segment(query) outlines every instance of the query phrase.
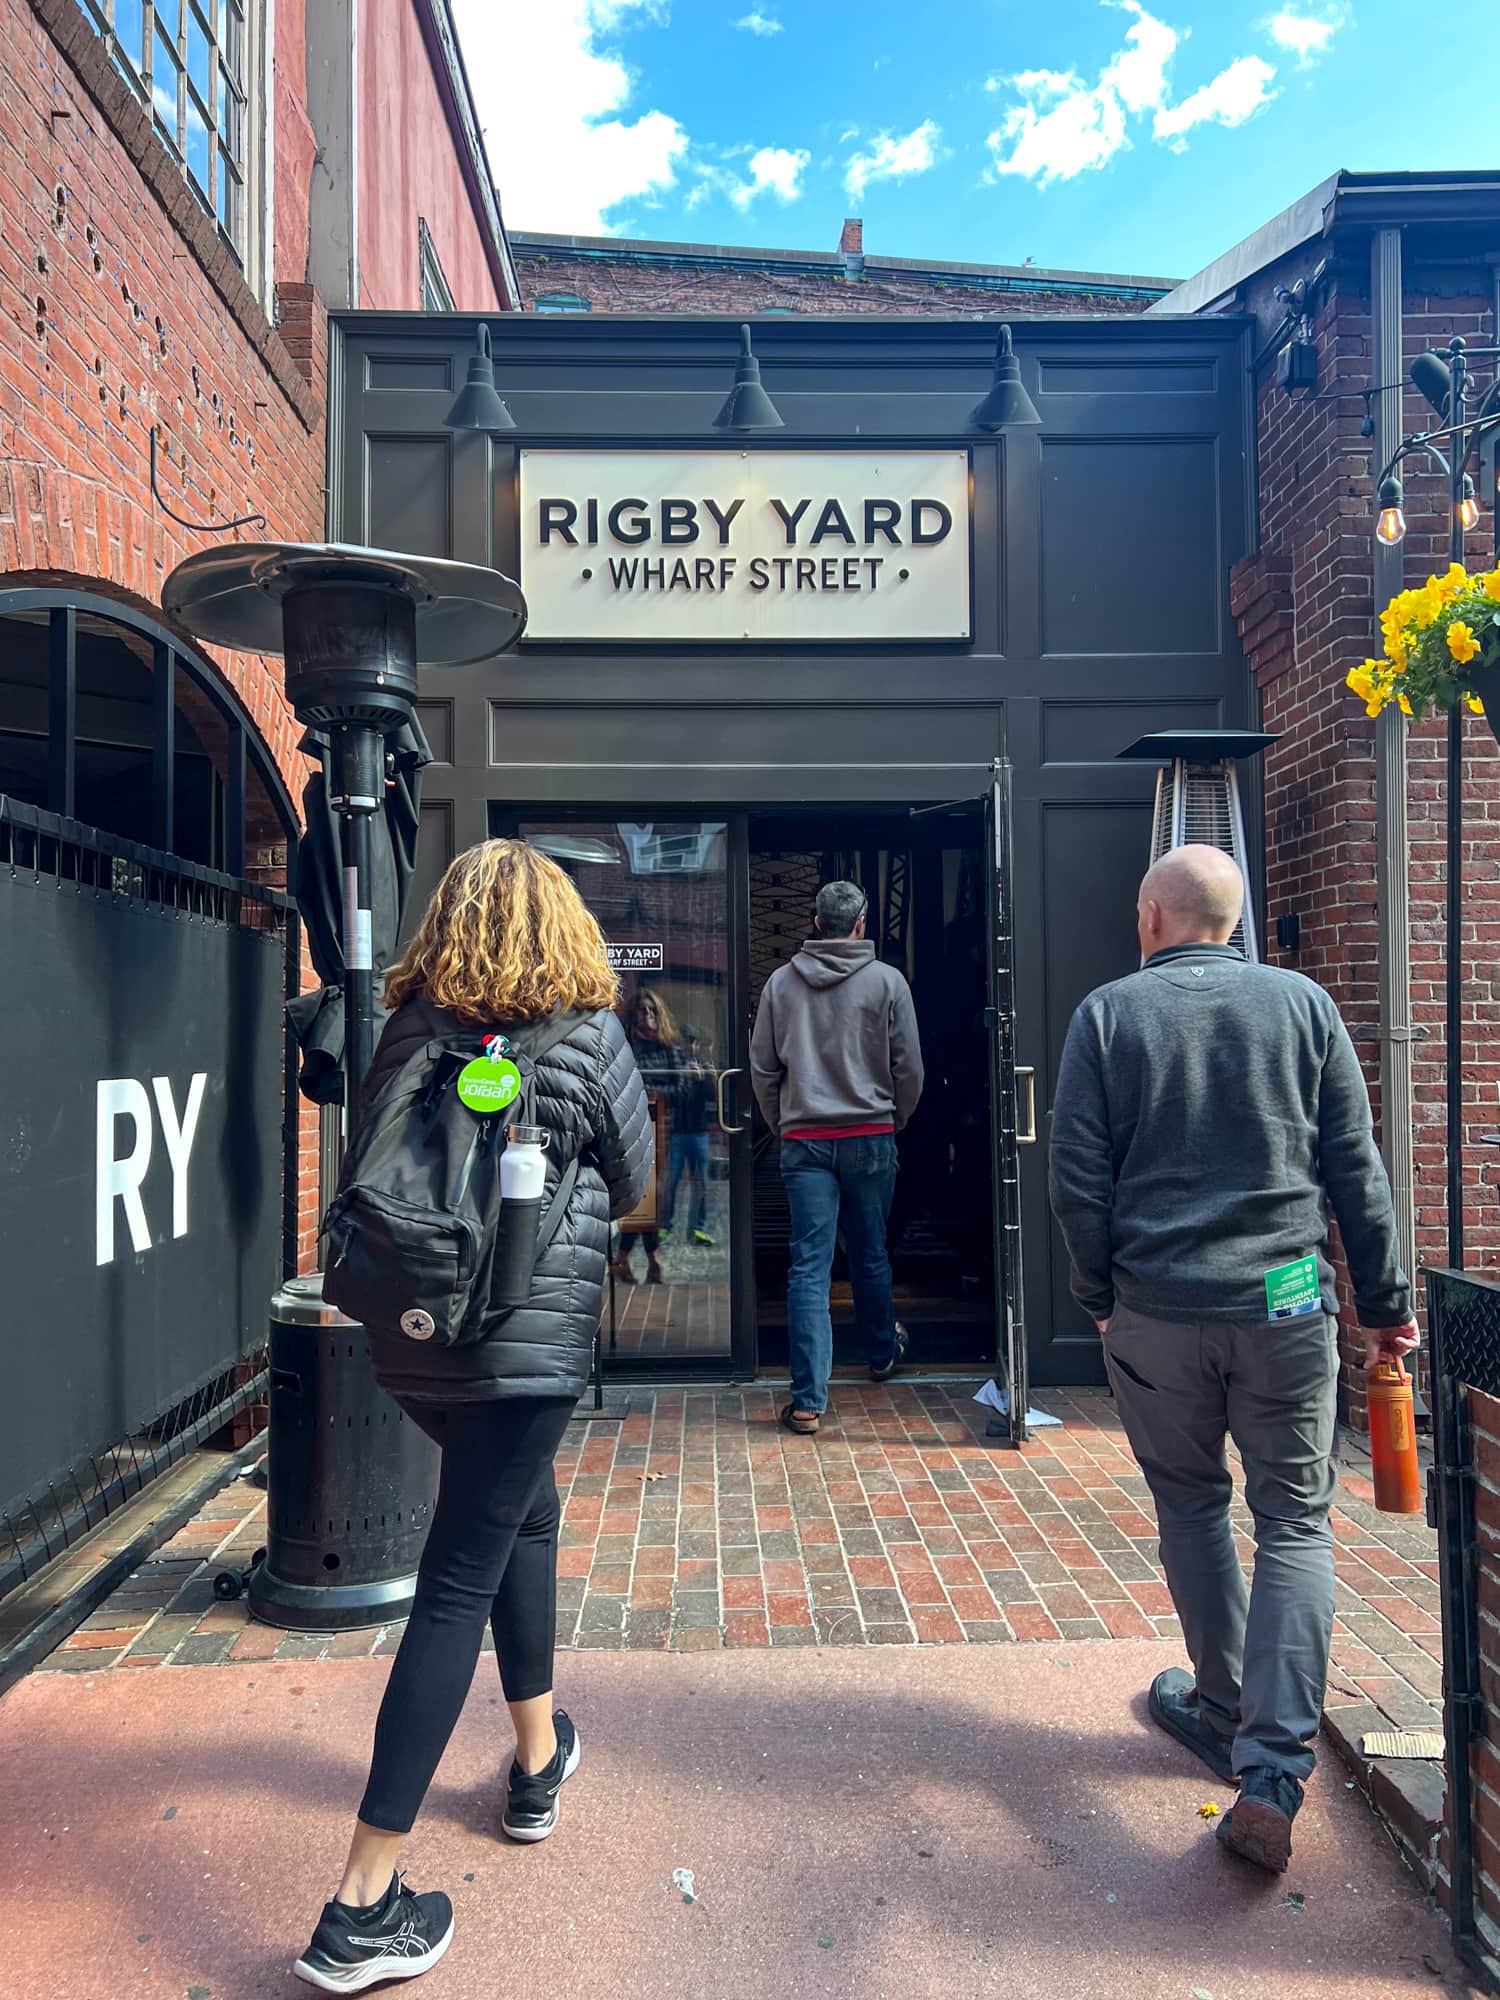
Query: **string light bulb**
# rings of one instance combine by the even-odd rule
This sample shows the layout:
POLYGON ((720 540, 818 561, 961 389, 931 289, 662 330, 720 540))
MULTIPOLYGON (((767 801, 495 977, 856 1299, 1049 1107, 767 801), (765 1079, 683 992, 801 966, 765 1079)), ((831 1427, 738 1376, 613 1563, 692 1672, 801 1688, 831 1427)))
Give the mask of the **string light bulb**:
POLYGON ((1384 546, 1396 546, 1402 541, 1408 529, 1403 509, 1403 491, 1401 479, 1393 473, 1381 482, 1378 499, 1379 509, 1375 531, 1376 537, 1384 546))
POLYGON ((1458 511, 1461 524, 1465 532, 1471 532, 1478 526, 1480 518, 1480 508, 1476 495, 1472 478, 1466 472, 1463 476, 1460 502, 1458 511))

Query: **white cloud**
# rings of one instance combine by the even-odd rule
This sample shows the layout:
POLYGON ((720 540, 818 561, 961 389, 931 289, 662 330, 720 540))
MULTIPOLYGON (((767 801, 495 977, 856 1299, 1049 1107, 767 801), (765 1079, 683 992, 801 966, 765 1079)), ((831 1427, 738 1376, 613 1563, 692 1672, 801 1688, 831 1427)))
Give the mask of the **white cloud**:
POLYGON ((1318 16, 1306 15, 1291 7, 1275 13, 1266 24, 1266 31, 1276 45, 1296 57, 1300 67, 1307 67, 1328 51, 1335 34, 1345 21, 1340 8, 1318 16))
POLYGON ((1121 0, 1122 9, 1135 17, 1126 33, 1125 43, 1089 86, 1075 71, 1030 70, 1009 78, 990 77, 987 89, 1013 88, 1023 100, 1008 112, 999 128, 989 135, 994 174, 1017 174, 1043 185, 1102 166, 1128 143, 1127 114, 1150 110, 1165 102, 1169 67, 1179 43, 1178 32, 1145 11, 1139 0, 1121 0))
POLYGON ((1256 56, 1238 58, 1209 83, 1175 105, 1161 107, 1156 112, 1153 127, 1154 136, 1169 143, 1174 151, 1186 150, 1186 133, 1198 124, 1215 123, 1231 128, 1242 124, 1276 95, 1271 85, 1276 73, 1273 67, 1256 56))
POLYGON ((757 37, 766 38, 779 34, 784 31, 782 23, 774 17, 768 16, 756 8, 734 23, 736 29, 748 32, 757 37))
MULTIPOLYGON (((746 214, 759 197, 768 193, 784 204, 798 200, 802 194, 801 177, 811 160, 809 151, 779 147, 763 147, 752 152, 748 162, 748 178, 742 178, 726 166, 697 162, 692 166, 698 181, 685 200, 689 211, 703 205, 715 195, 724 197, 739 211, 746 214)), ((741 147, 723 157, 732 158, 751 149, 741 147)))
POLYGON ((1185 34, 1149 13, 1140 0, 1101 0, 1133 17, 1122 45, 1090 83, 1075 70, 1038 69, 988 78, 985 89, 1018 96, 987 141, 993 157, 986 178, 1017 174, 1042 186, 1100 168, 1131 145, 1132 123, 1151 117, 1152 136, 1184 151, 1187 131, 1202 124, 1238 125, 1273 96, 1274 67, 1255 57, 1242 57, 1179 103, 1171 103, 1171 70, 1185 34))
POLYGON ((945 155, 941 142, 940 126, 930 118, 899 139, 884 131, 875 137, 868 151, 852 155, 846 162, 844 184, 851 200, 859 201, 871 182, 889 179, 902 179, 931 170, 945 155))
POLYGON ((674 186, 690 144, 678 119, 652 107, 628 117, 637 82, 623 57, 604 40, 628 28, 664 19, 662 0, 528 0, 454 0, 458 29, 506 219, 511 226, 584 234, 612 233, 608 212, 622 201, 655 196, 674 186))

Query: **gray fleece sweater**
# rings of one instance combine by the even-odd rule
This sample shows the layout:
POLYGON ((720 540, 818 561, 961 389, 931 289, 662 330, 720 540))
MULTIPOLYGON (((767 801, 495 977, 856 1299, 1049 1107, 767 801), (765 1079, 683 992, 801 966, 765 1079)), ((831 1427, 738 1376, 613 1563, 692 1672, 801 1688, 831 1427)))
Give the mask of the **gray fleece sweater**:
POLYGON ((1363 1325, 1397 1325, 1411 1316, 1411 1291, 1400 1264, 1390 1189, 1373 1137, 1368 1091, 1352 1043, 1332 1001, 1319 986, 1297 974, 1248 963, 1229 946, 1193 945, 1157 953, 1139 972, 1093 992, 1077 1010, 1067 1036, 1052 1114, 1050 1177, 1052 1204, 1073 1262, 1073 1293, 1092 1318, 1107 1319, 1116 1299, 1140 1313, 1174 1322, 1267 1320, 1266 1273, 1316 1255, 1325 1312, 1336 1313, 1327 1207, 1337 1219, 1363 1325))
POLYGON ((786 965, 774 972, 763 990, 751 1041, 752 1080, 759 1105, 772 1132, 889 1122, 899 1131, 909 1120, 920 1098, 924 1076, 911 991, 901 974, 876 959, 873 944, 866 940, 814 938, 786 965))

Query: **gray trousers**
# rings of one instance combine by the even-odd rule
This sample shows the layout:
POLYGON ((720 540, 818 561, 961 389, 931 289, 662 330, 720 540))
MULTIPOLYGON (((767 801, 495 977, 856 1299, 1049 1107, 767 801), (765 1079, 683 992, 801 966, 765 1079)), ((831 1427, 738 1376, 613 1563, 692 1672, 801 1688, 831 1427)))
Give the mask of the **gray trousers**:
POLYGON ((1321 1313, 1273 1323, 1167 1323, 1118 1306, 1103 1341, 1108 1371, 1126 1433, 1156 1503, 1162 1560, 1194 1672, 1202 1717, 1231 1739, 1236 1772, 1260 1765, 1304 1780, 1312 1771, 1325 1684, 1334 1602, 1333 1544, 1329 1516, 1337 1484, 1334 1448, 1338 1359, 1336 1323, 1321 1313), (1231 1476, 1226 1461, 1226 1435, 1241 1452, 1256 1544, 1252 1588, 1247 1592, 1230 1525, 1231 1476))

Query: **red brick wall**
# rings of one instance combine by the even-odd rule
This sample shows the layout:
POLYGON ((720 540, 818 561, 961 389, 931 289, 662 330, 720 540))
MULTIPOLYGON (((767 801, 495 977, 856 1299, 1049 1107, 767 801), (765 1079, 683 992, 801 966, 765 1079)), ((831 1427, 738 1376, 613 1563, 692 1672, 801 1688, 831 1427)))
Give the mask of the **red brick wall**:
MULTIPOLYGON (((154 609, 167 571, 205 540, 168 522, 149 493, 149 434, 159 431, 161 487, 175 510, 194 520, 262 510, 271 536, 320 536, 324 521, 322 407, 149 128, 145 112, 119 80, 72 0, 0 0, 0 224, 0 294, 5 300, 5 339, 0 354, 0 581, 42 577, 87 580, 154 609)), ((294 791, 299 789, 298 735, 275 664, 237 655, 221 663, 294 791)))
MULTIPOLYGON (((287 340, 274 330, 72 0, 0 0, 0 257, 3 337, 0 341, 0 587, 40 581, 86 586, 158 611, 163 578, 179 560, 208 541, 169 522, 149 492, 149 442, 154 425, 161 448, 160 485, 174 510, 193 520, 263 510, 269 537, 320 538, 323 531, 326 332, 320 307, 306 286, 287 291, 287 340)), ((304 781, 298 727, 284 699, 279 662, 232 654, 218 660, 296 798, 304 781)), ((308 1210, 316 1204, 316 1123, 303 1118, 301 1177, 305 1254, 313 1247, 308 1210)), ((281 185, 280 200, 306 208, 306 177, 281 185)), ((285 879, 285 848, 256 857, 285 879)), ((293 0, 284 0, 278 19, 294 15, 293 0)))
MULTIPOLYGON (((1313 330, 1320 358, 1319 399, 1290 398, 1276 388, 1269 368, 1257 391, 1260 546, 1233 574, 1231 600, 1268 729, 1282 736, 1265 758, 1269 956, 1319 981, 1333 996, 1357 1041, 1379 1120, 1379 999, 1375 824, 1375 727, 1344 683, 1346 673, 1380 646, 1374 622, 1370 445, 1360 434, 1362 402, 1327 394, 1337 384, 1369 382, 1371 328, 1365 271, 1339 264, 1323 290, 1313 330), (1275 919, 1290 911, 1301 917, 1301 949, 1288 956, 1274 946, 1275 919)), ((1414 1151, 1419 1261, 1444 1262, 1446 1253, 1444 1047, 1444 723, 1428 723, 1410 736, 1411 934, 1414 1021, 1424 1032, 1414 1062, 1414 1151)), ((1500 760, 1483 724, 1471 722, 1466 773, 1468 914, 1465 945, 1473 967, 1465 1007, 1475 1029, 1465 1073, 1469 1244, 1474 1269, 1500 1262, 1500 1206, 1477 1137, 1500 1126, 1500 1060, 1484 1040, 1494 1021, 1491 965, 1500 932, 1500 760)), ((1488 307, 1480 296, 1433 297, 1417 271, 1408 274, 1404 330, 1408 356, 1460 333, 1471 339, 1491 339, 1488 307)), ((1446 564, 1445 505, 1430 477, 1419 473, 1407 481, 1406 581, 1411 585, 1446 564)), ((1352 1419, 1363 1422, 1363 1380, 1352 1349, 1346 1348, 1345 1402, 1352 1419)), ((1402 428, 1415 431, 1429 421, 1413 391, 1402 428)), ((1489 545, 1489 515, 1471 546, 1471 568, 1489 545)), ((1340 1274, 1346 1328, 1355 1324, 1352 1297, 1340 1274)))
MULTIPOLYGON (((1497 1040, 1495 961, 1500 945, 1500 749, 1483 721, 1466 716, 1464 780, 1464 1023, 1465 1225, 1468 1268, 1492 1272, 1500 1265, 1500 1194, 1494 1162, 1500 1155, 1480 1142, 1500 1127, 1500 1044, 1497 1040)), ((1414 1021, 1427 1032, 1417 1046, 1414 1066, 1419 1255, 1431 1263, 1447 1263, 1445 1154, 1446 802, 1446 717, 1411 732, 1408 799, 1413 885, 1411 912, 1414 1021)), ((1419 267, 1408 272, 1404 325, 1405 358, 1461 335, 1472 345, 1496 340, 1488 270, 1469 275, 1470 293, 1419 267)), ((1411 587, 1449 564, 1446 479, 1417 461, 1406 477, 1405 583, 1411 587)), ((1494 518, 1487 510, 1467 545, 1468 568, 1489 567, 1494 559, 1494 518)), ((1437 420, 1414 390, 1407 393, 1402 432, 1428 428, 1437 420)), ((1494 365, 1479 364, 1480 380, 1488 380, 1494 365)))
POLYGON ((533 309, 537 295, 554 291, 577 294, 596 312, 675 313, 762 312, 772 308, 812 313, 954 316, 1008 312, 1017 316, 1138 314, 1151 302, 1100 293, 1031 289, 1001 290, 955 277, 897 272, 872 263, 858 280, 833 269, 785 269, 655 263, 618 256, 584 256, 561 251, 540 252, 513 243, 525 311, 533 309))

